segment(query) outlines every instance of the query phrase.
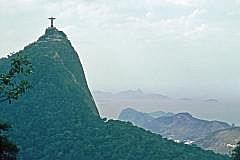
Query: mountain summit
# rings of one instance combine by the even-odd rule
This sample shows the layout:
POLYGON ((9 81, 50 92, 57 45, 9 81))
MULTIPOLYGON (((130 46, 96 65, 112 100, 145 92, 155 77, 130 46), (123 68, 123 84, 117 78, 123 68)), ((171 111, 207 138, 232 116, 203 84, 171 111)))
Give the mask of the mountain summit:
MULTIPOLYGON (((27 46, 18 53, 28 57, 33 65, 33 73, 29 80, 32 84, 32 89, 22 98, 11 106, 6 105, 1 107, 0 117, 7 120, 14 125, 13 137, 15 137, 17 143, 21 145, 21 154, 24 159, 40 159, 43 152, 49 151, 49 147, 56 147, 61 144, 65 144, 64 138, 68 138, 69 141, 75 141, 76 136, 77 126, 87 118, 95 117, 99 117, 99 115, 94 101, 88 87, 82 66, 77 53, 72 46, 66 35, 62 32, 53 27, 51 27, 46 29, 45 34, 42 36, 35 42, 27 46), (50 143, 46 146, 45 142, 50 143)), ((1 60, 0 64, 0 68, 6 68, 6 64, 11 58, 1 60)))
MULTIPOLYGON (((32 61, 39 61, 35 62, 36 66, 35 72, 41 72, 44 68, 48 69, 46 71, 45 77, 38 77, 41 79, 47 78, 46 80, 47 82, 50 75, 54 80, 52 85, 59 85, 54 92, 59 90, 59 94, 54 94, 55 97, 57 95, 62 96, 60 95, 69 93, 67 97, 67 101, 71 101, 72 106, 75 103, 83 108, 90 109, 93 114, 98 115, 98 112, 95 103, 89 90, 87 84, 84 72, 80 61, 77 53, 72 46, 66 35, 61 31, 57 30, 55 27, 51 27, 46 30, 45 34, 38 39, 38 41, 29 46, 25 47, 24 51, 27 56, 32 57, 32 61), (46 66, 40 66, 44 64, 46 66), (62 87, 66 87, 66 91, 64 88, 62 87), (38 56, 39 60, 38 58, 34 56, 38 56), (65 91, 65 93, 62 92, 65 91)), ((63 96, 66 98, 66 95, 63 96)))
MULTIPOLYGON (((148 132, 129 123, 111 120, 101 119, 99 115, 94 101, 88 87, 80 60, 76 52, 65 34, 53 27, 47 29, 44 35, 40 37, 37 41, 29 45, 18 53, 28 57, 32 63, 34 72, 29 80, 32 84, 33 88, 23 97, 11 106, 4 104, 0 108, 0 116, 3 120, 7 120, 14 126, 10 136, 17 144, 20 148, 20 159, 27 160, 141 160, 155 160, 159 159, 172 160, 178 160, 182 159, 189 160, 228 160, 227 157, 204 151, 196 147, 188 146, 164 139, 159 135, 148 132)), ((0 60, 0 72, 4 72, 12 57, 13 56, 0 60)))

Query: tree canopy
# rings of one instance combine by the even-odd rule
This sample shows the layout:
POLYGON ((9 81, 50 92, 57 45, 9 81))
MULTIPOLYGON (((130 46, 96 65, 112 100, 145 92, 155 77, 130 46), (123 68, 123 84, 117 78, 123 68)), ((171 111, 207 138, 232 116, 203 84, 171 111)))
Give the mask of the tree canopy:
POLYGON ((30 88, 30 86, 29 82, 25 80, 25 76, 31 74, 32 70, 32 65, 30 61, 25 57, 20 55, 21 54, 16 54, 11 60, 11 65, 9 71, 8 71, 4 73, 0 74, 0 102, 9 101, 10 104, 13 101, 11 100, 16 100, 22 95, 26 92, 26 90, 30 88))
POLYGON ((237 147, 233 150, 232 155, 232 159, 235 160, 240 160, 240 142, 238 142, 237 147))
MULTIPOLYGON (((30 61, 25 57, 20 55, 21 54, 15 54, 17 55, 13 55, 11 60, 10 69, 4 73, 0 73, 0 103, 7 101, 11 104, 13 100, 16 100, 21 96, 31 87, 30 83, 26 80, 25 79, 32 71, 32 66, 30 61)), ((19 150, 17 146, 9 140, 6 134, 6 133, 11 127, 12 126, 8 124, 3 122, 0 122, 0 160, 16 160, 17 158, 17 154, 19 150)))

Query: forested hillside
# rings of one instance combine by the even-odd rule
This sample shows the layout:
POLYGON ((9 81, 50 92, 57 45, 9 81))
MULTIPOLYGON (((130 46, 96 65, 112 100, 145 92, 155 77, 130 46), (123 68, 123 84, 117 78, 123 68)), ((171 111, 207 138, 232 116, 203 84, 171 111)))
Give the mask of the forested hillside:
MULTIPOLYGON (((19 52, 29 58, 33 66, 33 73, 29 81, 31 81, 33 86, 30 92, 10 107, 3 104, 0 109, 0 117, 5 120, 9 121, 14 126, 10 136, 20 147, 20 158, 26 160, 123 160, 220 160, 227 160, 228 158, 209 151, 204 151, 200 148, 177 143, 164 139, 160 136, 143 130, 129 123, 111 120, 101 119, 99 115, 94 101, 89 90, 82 67, 76 52, 65 34, 55 28, 48 28, 45 34, 35 42, 29 45, 19 52)), ((0 60, 0 68, 4 71, 7 67, 8 62, 12 57, 0 60)))

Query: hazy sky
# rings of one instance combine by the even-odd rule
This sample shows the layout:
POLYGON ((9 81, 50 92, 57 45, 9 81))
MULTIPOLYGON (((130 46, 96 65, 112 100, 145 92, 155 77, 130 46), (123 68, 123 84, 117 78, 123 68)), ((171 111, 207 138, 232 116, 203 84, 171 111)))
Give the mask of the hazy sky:
POLYGON ((47 18, 54 15, 57 19, 56 26, 67 34, 79 54, 85 70, 89 84, 91 89, 98 90, 109 90, 132 89, 139 88, 149 91, 156 91, 163 94, 179 97, 202 97, 236 99, 234 103, 238 103, 238 98, 240 95, 240 44, 240 0, 10 0, 0 0, 0 25, 1 29, 0 44, 0 55, 2 56, 11 52, 15 52, 22 48, 27 44, 35 40, 44 33, 45 29, 49 24, 47 18))

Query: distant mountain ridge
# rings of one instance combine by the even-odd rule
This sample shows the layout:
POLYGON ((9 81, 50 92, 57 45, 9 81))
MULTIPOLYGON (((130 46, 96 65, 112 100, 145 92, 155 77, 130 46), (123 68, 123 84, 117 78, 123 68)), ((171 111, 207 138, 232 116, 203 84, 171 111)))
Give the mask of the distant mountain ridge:
POLYGON ((170 117, 162 117, 155 119, 152 121, 148 123, 147 128, 155 133, 158 133, 165 137, 181 140, 187 140, 196 141, 218 130, 229 128, 231 127, 230 125, 224 122, 216 121, 211 121, 203 120, 193 117, 191 114, 187 113, 180 113, 170 117))
POLYGON ((126 109, 121 112, 119 116, 119 120, 128 121, 133 123, 138 126, 151 131, 155 133, 161 134, 163 136, 171 139, 180 140, 182 141, 187 140, 196 141, 203 138, 211 133, 212 133, 218 130, 230 128, 232 127, 228 124, 224 122, 216 121, 211 121, 203 120, 193 117, 191 114, 187 113, 181 113, 165 116, 156 117, 152 117, 148 114, 143 113, 137 111, 133 109, 126 109))
POLYGON ((240 141, 240 127, 232 127, 234 128, 230 128, 217 131, 196 142, 196 144, 208 150, 212 150, 218 153, 225 154, 230 154, 231 152, 239 141, 240 141))
MULTIPOLYGON (((195 98, 182 95, 177 96, 171 96, 165 93, 161 93, 161 91, 157 92, 141 90, 140 88, 136 90, 132 90, 112 91, 107 91, 101 90, 93 91, 93 96, 96 101, 101 116, 110 118, 117 119, 120 113, 124 109, 129 106, 137 107, 137 109, 141 111, 149 112, 153 110, 157 110, 159 108, 164 111, 176 112, 177 113, 184 111, 198 113, 198 116, 211 117, 218 117, 221 119, 225 119, 223 111, 219 109, 219 116, 213 109, 218 108, 225 107, 225 101, 221 99, 218 99, 214 97, 207 97, 203 98, 195 97, 195 98)), ((228 122, 232 122, 230 118, 226 118, 228 122)))
POLYGON ((127 108, 125 109, 121 112, 119 116, 119 120, 122 120, 131 122, 136 125, 143 128, 147 125, 148 122, 150 122, 156 118, 163 117, 171 116, 175 114, 171 113, 166 113, 161 111, 157 112, 145 113, 139 112, 131 108, 127 108))
POLYGON ((153 93, 146 93, 141 90, 142 89, 139 89, 135 90, 126 90, 115 93, 110 92, 98 91, 94 91, 93 93, 94 95, 102 97, 103 96, 107 96, 121 98, 129 98, 127 99, 136 98, 158 98, 163 99, 168 98, 170 97, 161 94, 153 93))
POLYGON ((165 117, 173 116, 175 114, 170 112, 156 111, 156 112, 144 113, 151 116, 154 118, 165 117))
MULTIPOLYGON (((1 104, 0 111, 0 117, 13 125, 10 135, 11 139, 16 142, 20 149, 19 159, 28 160, 161 160, 229 160, 228 157, 205 151, 197 147, 174 143, 174 142, 163 138, 159 135, 146 131, 141 128, 134 126, 130 123, 112 120, 102 119, 100 117, 93 98, 89 90, 81 63, 77 53, 74 49, 64 33, 52 27, 46 29, 46 33, 37 40, 37 41, 27 46, 18 53, 28 57, 32 63, 34 72, 28 80, 33 83, 33 88, 25 95, 15 103, 10 106, 7 104, 1 104)), ((6 58, 0 59, 0 73, 5 71, 13 55, 6 58)))

